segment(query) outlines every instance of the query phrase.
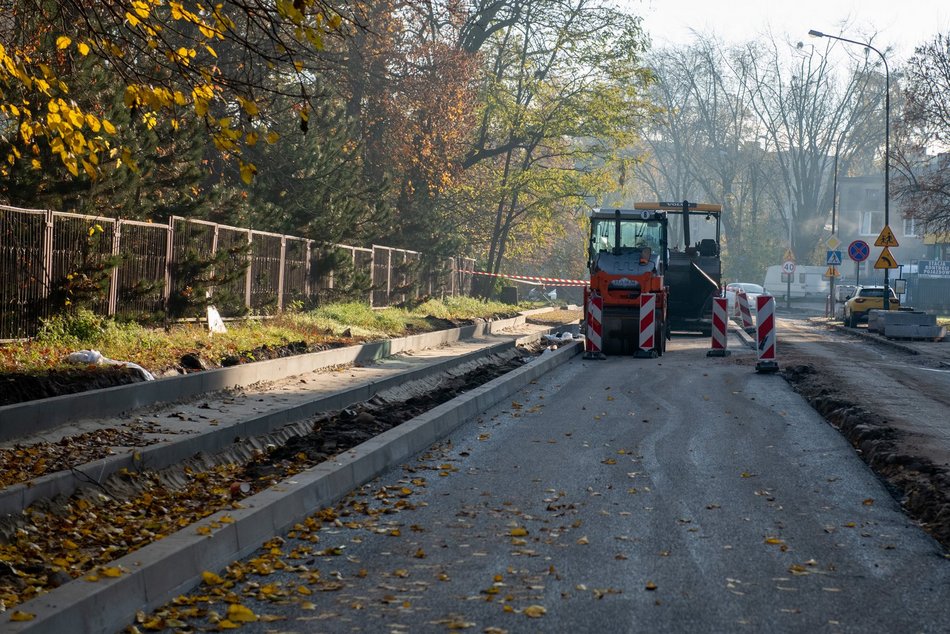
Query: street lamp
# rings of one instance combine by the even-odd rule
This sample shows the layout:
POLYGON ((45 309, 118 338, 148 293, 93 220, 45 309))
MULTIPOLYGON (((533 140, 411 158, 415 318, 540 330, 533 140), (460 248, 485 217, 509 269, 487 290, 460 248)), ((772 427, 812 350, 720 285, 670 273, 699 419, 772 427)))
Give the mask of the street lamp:
MULTIPOLYGON (((889 71, 885 55, 880 51, 869 44, 837 36, 831 35, 812 29, 808 32, 809 36, 820 38, 824 37, 862 46, 873 51, 878 54, 884 63, 886 88, 885 89, 885 183, 884 218, 885 226, 889 227, 889 112, 890 108, 889 89, 889 71)), ((883 310, 889 310, 889 269, 884 268, 884 277, 883 310)))

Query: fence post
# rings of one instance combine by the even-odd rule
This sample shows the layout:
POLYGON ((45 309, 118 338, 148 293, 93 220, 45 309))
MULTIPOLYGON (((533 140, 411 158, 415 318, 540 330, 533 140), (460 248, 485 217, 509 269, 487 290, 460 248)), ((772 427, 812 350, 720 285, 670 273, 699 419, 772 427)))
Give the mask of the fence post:
POLYGON ((247 232, 248 256, 248 266, 246 267, 245 280, 245 306, 249 312, 252 307, 252 284, 253 262, 253 231, 249 229, 247 232))
POLYGON ((172 277, 172 272, 174 252, 174 230, 175 216, 171 216, 169 219, 167 232, 165 262, 165 286, 163 295, 166 317, 168 316, 169 305, 173 282, 172 277))
MULTIPOLYGON (((117 308, 118 277, 119 267, 118 263, 112 270, 110 276, 110 286, 107 313, 110 316, 115 316, 117 308)), ((120 244, 122 228, 122 219, 114 220, 111 253, 112 257, 117 257, 120 252, 120 244)))
POLYGON ((54 212, 47 209, 44 223, 43 246, 43 274, 42 278, 43 294, 46 299, 44 305, 48 312, 49 304, 49 297, 51 290, 53 235, 54 212))
POLYGON ((306 240, 305 257, 306 264, 305 269, 304 294, 308 301, 311 300, 310 291, 311 254, 311 250, 312 240, 306 240))
MULTIPOLYGON (((374 296, 374 289, 376 286, 376 264, 375 259, 376 251, 375 247, 371 249, 370 256, 370 269, 371 287, 369 291, 369 303, 371 308, 375 307, 374 296)), ((354 251, 354 259, 355 257, 355 249, 354 251)))
POLYGON ((283 300, 285 276, 286 243, 286 236, 281 234, 281 242, 279 260, 278 285, 277 294, 277 306, 279 312, 283 309, 283 300))
POLYGON ((386 272, 387 270, 386 293, 386 305, 389 306, 392 302, 391 298, 392 288, 392 250, 387 247, 387 265, 386 272))
MULTIPOLYGON (((215 224, 213 228, 211 250, 211 257, 214 258, 218 255, 219 228, 220 224, 215 224)), ((207 298, 210 299, 214 292, 214 288, 212 285, 207 292, 206 290, 207 298)), ((215 272, 213 266, 210 272, 213 279, 215 272)))

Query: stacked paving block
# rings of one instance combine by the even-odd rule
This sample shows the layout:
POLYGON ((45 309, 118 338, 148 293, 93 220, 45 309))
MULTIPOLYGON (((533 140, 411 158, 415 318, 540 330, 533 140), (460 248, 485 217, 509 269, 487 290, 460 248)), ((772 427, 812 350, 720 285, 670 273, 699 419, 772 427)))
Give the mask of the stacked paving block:
POLYGON ((941 340, 946 334, 946 328, 936 324, 936 316, 922 311, 894 311, 872 310, 869 312, 868 327, 869 331, 878 332, 890 339, 900 339, 941 340))

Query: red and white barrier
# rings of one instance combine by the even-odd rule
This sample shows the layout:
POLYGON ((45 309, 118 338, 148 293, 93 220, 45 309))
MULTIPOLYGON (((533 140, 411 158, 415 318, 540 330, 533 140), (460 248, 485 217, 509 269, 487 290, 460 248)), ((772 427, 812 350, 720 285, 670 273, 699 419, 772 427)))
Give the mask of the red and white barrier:
POLYGON ((530 276, 513 274, 499 274, 470 270, 459 270, 459 273, 485 276, 515 280, 519 280, 544 283, 553 285, 564 286, 586 286, 591 282, 588 280, 530 276))
POLYGON ((758 359, 756 366, 756 372, 774 372, 778 370, 778 365, 776 359, 776 339, 774 309, 775 305, 775 300, 773 296, 761 295, 756 298, 756 340, 758 359))
POLYGON ((747 330, 754 327, 752 319, 748 297, 745 291, 740 290, 736 292, 736 308, 742 320, 742 327, 747 330))
POLYGON ((595 292, 592 292, 588 299, 587 308, 587 315, 585 349, 585 358, 592 359, 604 359, 602 348, 602 326, 603 298, 595 292))
POLYGON ((655 347, 655 335, 656 325, 655 321, 656 301, 656 295, 652 293, 643 293, 640 297, 641 302, 640 306, 639 323, 639 348, 642 353, 652 354, 655 347))
POLYGON ((712 323, 711 336, 712 334, 711 349, 707 352, 707 356, 728 356, 727 345, 727 338, 726 334, 728 321, 728 302, 727 298, 721 297, 715 297, 713 301, 712 323))

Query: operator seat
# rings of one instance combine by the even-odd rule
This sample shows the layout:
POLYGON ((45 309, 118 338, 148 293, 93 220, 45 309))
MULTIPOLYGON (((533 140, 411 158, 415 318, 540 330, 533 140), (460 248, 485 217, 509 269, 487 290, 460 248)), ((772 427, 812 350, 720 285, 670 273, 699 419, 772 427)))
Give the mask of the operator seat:
POLYGON ((708 238, 706 239, 702 239, 698 244, 699 255, 705 257, 715 257, 718 253, 718 246, 715 239, 708 238))

